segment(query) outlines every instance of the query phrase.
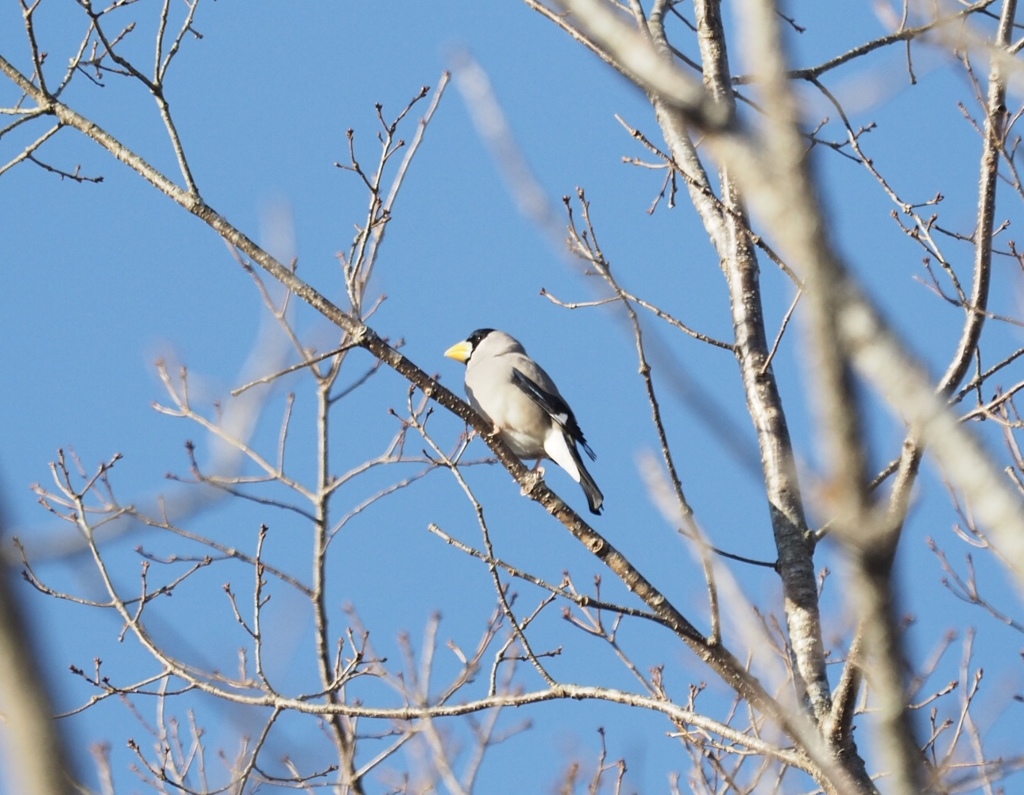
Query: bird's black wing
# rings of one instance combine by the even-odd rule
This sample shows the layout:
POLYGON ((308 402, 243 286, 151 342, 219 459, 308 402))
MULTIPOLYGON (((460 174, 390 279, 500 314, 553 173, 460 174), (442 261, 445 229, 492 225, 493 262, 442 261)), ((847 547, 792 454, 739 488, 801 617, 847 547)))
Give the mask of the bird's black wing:
POLYGON ((586 441, 584 436, 571 409, 562 397, 543 388, 516 368, 512 367, 512 382, 525 393, 547 413, 556 422, 564 428, 571 440, 580 444, 592 460, 596 460, 596 456, 586 441))

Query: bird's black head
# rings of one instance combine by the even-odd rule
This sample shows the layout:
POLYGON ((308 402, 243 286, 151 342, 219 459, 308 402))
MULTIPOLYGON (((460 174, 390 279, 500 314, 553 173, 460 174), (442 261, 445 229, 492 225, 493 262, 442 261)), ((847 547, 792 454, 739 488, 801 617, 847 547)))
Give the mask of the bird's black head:
POLYGON ((494 329, 488 328, 482 328, 476 330, 467 338, 474 350, 482 340, 494 331, 494 329))

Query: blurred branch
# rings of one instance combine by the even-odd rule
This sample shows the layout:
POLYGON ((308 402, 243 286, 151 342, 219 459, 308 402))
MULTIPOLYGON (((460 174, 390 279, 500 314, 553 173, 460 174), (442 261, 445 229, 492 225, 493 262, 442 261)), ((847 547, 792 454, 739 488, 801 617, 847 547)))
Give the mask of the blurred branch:
MULTIPOLYGON (((44 678, 46 667, 39 657, 34 633, 30 629, 18 597, 12 587, 14 568, 0 566, 0 682, 0 712, 4 724, 0 732, 0 737, 8 747, 4 756, 12 762, 6 769, 6 777, 13 790, 26 795, 53 795, 68 794, 79 791, 73 782, 74 773, 70 755, 53 716, 54 712, 44 678)), ((0 539, 4 538, 3 519, 0 515, 0 539)))
MULTIPOLYGON (((811 186, 801 137, 785 124, 768 125, 760 136, 747 129, 720 129, 713 124, 700 128, 706 135, 706 144, 719 161, 730 165, 741 189, 780 240, 788 262, 829 276, 820 279, 830 285, 839 313, 835 326, 857 369, 908 422, 932 452, 948 478, 973 505, 980 519, 989 526, 1004 559, 1024 591, 1024 505, 970 431, 961 426, 934 392, 931 381, 851 276, 829 242, 819 200, 811 186)), ((578 6, 568 0, 563 4, 573 12, 573 22, 612 52, 626 46, 651 49, 651 45, 622 18, 608 12, 592 27, 585 13, 596 0, 578 6)), ((764 28, 748 24, 751 34, 750 61, 759 65, 759 74, 786 103, 775 110, 775 118, 790 105, 786 62, 756 33, 764 28)), ((637 78, 646 89, 654 90, 661 80, 637 68, 637 78)), ((760 18, 770 29, 775 23, 775 14, 742 15, 741 19, 760 18)), ((687 121, 699 125, 697 115, 687 121)))
MULTIPOLYGON (((222 404, 216 421, 202 421, 214 440, 202 468, 218 473, 221 478, 233 478, 240 472, 248 445, 271 395, 269 389, 254 389, 239 398, 222 404)), ((115 521, 105 524, 97 539, 101 543, 106 544, 139 528, 138 516, 160 515, 165 523, 181 523, 216 504, 223 498, 224 491, 213 488, 177 490, 168 495, 137 495, 130 501, 134 509, 115 521)), ((69 534, 61 526, 43 534, 39 530, 19 531, 28 556, 36 563, 81 554, 88 548, 80 534, 69 534)), ((264 322, 260 327, 249 354, 238 375, 239 380, 250 381, 254 372, 263 372, 266 367, 276 369, 283 363, 286 350, 264 322)), ((181 398, 187 401, 187 371, 182 369, 180 382, 176 388, 164 361, 157 361, 156 368, 172 399, 181 398)), ((0 561, 11 566, 19 564, 20 558, 7 548, 0 548, 0 561)), ((193 447, 190 453, 195 471, 199 472, 193 447)), ((177 403, 177 411, 183 411, 182 405, 177 403)))
POLYGON ((627 75, 653 92, 682 116, 687 123, 709 131, 726 132, 736 128, 736 118, 732 104, 723 102, 723 97, 709 95, 700 81, 676 68, 672 62, 651 45, 649 37, 631 25, 627 17, 619 11, 617 5, 599 0, 557 0, 557 4, 566 9, 570 15, 568 22, 583 36, 607 53, 627 75))
MULTIPOLYGON (((752 243, 752 235, 735 168, 730 165, 721 170, 721 200, 709 199, 707 190, 691 189, 691 197, 716 247, 730 293, 737 356, 749 412, 758 435, 764 477, 778 556, 778 570, 783 582, 788 623, 799 676, 798 688, 809 698, 816 721, 822 721, 831 708, 812 556, 814 544, 809 540, 793 450, 781 397, 771 367, 761 302, 759 267, 752 243)), ((735 110, 725 35, 718 2, 698 2, 694 5, 706 88, 722 104, 735 110)), ((678 161, 681 169, 692 173, 694 168, 682 165, 697 160, 696 150, 679 116, 663 104, 663 97, 654 90, 652 98, 671 150, 686 159, 678 161)), ((653 46, 666 54, 669 48, 660 12, 664 5, 659 2, 649 18, 653 46)))

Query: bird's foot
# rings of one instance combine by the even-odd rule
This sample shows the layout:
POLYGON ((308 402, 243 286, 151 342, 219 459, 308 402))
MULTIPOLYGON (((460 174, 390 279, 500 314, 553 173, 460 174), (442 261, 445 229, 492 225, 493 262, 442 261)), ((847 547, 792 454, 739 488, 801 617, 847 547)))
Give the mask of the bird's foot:
POLYGON ((543 477, 544 471, 543 467, 538 466, 531 469, 526 476, 525 481, 521 486, 521 496, 529 496, 537 485, 543 482, 543 477))

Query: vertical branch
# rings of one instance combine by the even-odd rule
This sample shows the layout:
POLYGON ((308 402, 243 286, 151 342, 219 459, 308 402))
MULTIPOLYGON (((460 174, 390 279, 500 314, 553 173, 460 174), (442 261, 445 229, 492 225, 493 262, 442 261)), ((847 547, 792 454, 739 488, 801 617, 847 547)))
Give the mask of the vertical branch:
POLYGON ((420 120, 410 145, 396 136, 401 123, 414 106, 427 96, 431 88, 423 86, 418 93, 391 122, 384 121, 382 105, 377 104, 377 115, 383 131, 378 134, 381 146, 381 153, 375 170, 371 173, 363 168, 356 155, 354 131, 350 129, 347 133, 349 147, 350 163, 334 165, 357 174, 368 191, 369 197, 364 226, 358 228, 348 255, 341 258, 348 297, 354 315, 362 318, 365 293, 377 259, 377 255, 392 216, 393 208, 410 166, 422 143, 428 126, 437 110, 450 79, 449 72, 443 72, 425 114, 420 120), (385 197, 384 192, 384 176, 389 161, 404 147, 406 151, 385 197))
MULTIPOLYGON (((381 205, 381 216, 387 220, 391 217, 397 197, 409 168, 423 141, 427 128, 438 108, 450 79, 450 73, 446 71, 442 73, 427 110, 417 123, 416 131, 407 149, 386 197, 381 205)), ((378 250, 383 242, 386 230, 386 224, 374 225, 365 252, 365 263, 359 276, 364 290, 373 272, 378 250)), ((394 122, 396 127, 405 115, 421 97, 425 96, 427 90, 425 86, 423 92, 408 105, 406 109, 394 122)))
MULTIPOLYGON (((878 701, 882 752, 891 773, 893 791, 908 795, 922 791, 923 779, 919 748, 908 713, 905 682, 906 664, 896 618, 896 601, 891 582, 891 555, 887 552, 896 534, 887 512, 874 510, 866 473, 866 452, 852 370, 855 343, 840 330, 844 311, 852 302, 849 280, 828 236, 814 177, 801 134, 799 110, 789 82, 786 53, 778 22, 778 8, 772 0, 750 0, 745 5, 746 45, 768 108, 763 133, 764 150, 781 194, 792 197, 787 237, 795 257, 806 269, 806 306, 808 351, 819 408, 818 429, 823 442, 823 460, 829 463, 829 494, 840 535, 847 541, 855 567, 854 578, 867 650, 871 658, 870 676, 878 701)), ((846 756, 855 759, 848 744, 846 756)))
POLYGON ((189 30, 197 10, 198 0, 188 3, 189 11, 173 47, 162 67, 160 63, 167 23, 168 3, 164 4, 159 21, 155 43, 155 64, 152 79, 146 75, 129 60, 119 55, 116 50, 117 40, 111 40, 107 35, 101 20, 106 11, 95 11, 90 0, 81 0, 81 4, 91 21, 98 40, 103 46, 108 57, 131 77, 139 81, 153 96, 165 127, 179 168, 189 193, 198 198, 199 192, 184 151, 184 147, 170 111, 170 107, 166 97, 164 80, 167 68, 185 31, 189 30))
POLYGON ((973 286, 969 304, 966 308, 967 316, 956 354, 940 382, 940 391, 950 393, 962 382, 979 343, 985 320, 989 293, 993 235, 999 163, 1006 112, 1006 65, 999 56, 1010 46, 1018 0, 1004 0, 997 35, 992 45, 994 54, 991 63, 979 180, 978 214, 974 239, 974 263, 973 286))
POLYGON ((577 189, 586 228, 583 234, 577 229, 569 200, 565 199, 569 220, 569 248, 590 263, 615 293, 630 321, 639 364, 639 372, 643 381, 662 456, 674 494, 676 512, 683 525, 679 530, 697 546, 709 593, 709 610, 711 626, 710 641, 714 646, 721 642, 720 607, 714 573, 710 558, 711 548, 696 522, 693 510, 685 494, 668 438, 652 374, 652 368, 647 356, 641 322, 630 299, 618 282, 597 240, 597 235, 590 217, 589 204, 582 189, 577 189))
MULTIPOLYGON (((985 320, 989 293, 996 194, 1005 105, 1006 86, 1004 68, 1000 58, 994 56, 991 63, 979 177, 978 214, 975 228, 973 285, 958 348, 938 385, 938 392, 948 395, 961 383, 978 348, 985 320)), ((895 667, 902 658, 889 583, 893 561, 924 447, 918 439, 918 430, 913 426, 905 441, 889 503, 890 537, 885 544, 875 545, 875 552, 869 557, 860 556, 859 574, 866 587, 862 592, 864 613, 888 617, 885 623, 872 622, 866 625, 866 641, 883 665, 873 667, 872 683, 895 697, 895 689, 904 683, 905 670, 895 667)), ((898 738, 914 737, 904 705, 897 713, 889 698, 880 700, 883 726, 888 726, 887 734, 898 738)), ((994 45, 999 52, 1009 46, 1016 12, 1017 0, 1005 0, 994 45)), ((907 793, 920 784, 920 764, 914 764, 911 770, 904 770, 901 784, 907 793)))
MULTIPOLYGON (((812 555, 813 547, 806 539, 806 524, 792 446, 782 402, 769 360, 770 352, 764 325, 757 256, 751 243, 745 207, 729 166, 720 170, 721 204, 698 185, 710 185, 698 161, 682 117, 667 103, 655 96, 653 100, 667 140, 680 170, 701 177, 696 185, 687 180, 691 195, 718 252, 729 289, 733 318, 736 354, 743 381, 749 411, 758 436, 772 525, 779 556, 779 571, 783 582, 786 615, 800 686, 809 699, 817 721, 822 721, 831 708, 812 555)), ((716 102, 734 111, 729 62, 718 0, 697 0, 694 5, 706 88, 716 102)), ((662 24, 664 3, 659 3, 651 15, 651 29, 655 43, 667 58, 669 47, 662 24)))
MULTIPOLYGON (((329 629, 326 574, 327 550, 330 540, 330 501, 334 490, 330 467, 329 419, 331 406, 330 393, 340 369, 341 357, 336 357, 324 375, 314 372, 317 379, 317 476, 313 548, 313 595, 316 653, 321 684, 331 704, 342 704, 332 660, 332 644, 329 629)), ((363 794, 362 781, 355 770, 355 737, 349 730, 344 716, 334 713, 328 720, 334 742, 338 752, 343 784, 342 791, 363 794)))
MULTIPOLYGON (((975 230, 973 286, 958 347, 937 388, 940 393, 948 396, 960 385, 977 351, 986 318, 991 276, 992 242, 997 195, 998 169, 1004 134, 1006 87, 1006 65, 1001 57, 993 57, 991 62, 979 174, 978 213, 975 230)), ((905 441, 897 479, 891 491, 890 509, 895 527, 901 528, 906 514, 910 491, 915 483, 924 447, 917 437, 917 431, 912 429, 905 441)), ((1010 47, 1017 5, 1016 0, 1006 0, 1001 11, 999 26, 993 46, 996 55, 1010 47)))
POLYGON ((43 62, 45 54, 40 51, 36 37, 33 16, 39 5, 40 0, 36 0, 29 5, 26 0, 20 0, 27 39, 31 50, 35 82, 41 92, 48 93, 48 90, 43 69, 43 62))
MULTIPOLYGON (((958 347, 938 386, 938 391, 948 396, 961 384, 978 347, 986 318, 991 276, 992 242, 997 195, 998 169, 1004 134, 1006 87, 1006 65, 1001 57, 993 57, 990 70, 979 174, 978 210, 974 239, 974 257, 973 286, 958 347)), ((891 505, 896 521, 902 522, 909 490, 914 484, 923 449, 912 432, 905 442, 900 471, 903 488, 893 487, 891 505), (913 450, 907 451, 907 444, 913 445, 913 450)), ((1000 52, 1010 47, 1017 5, 1016 0, 1006 0, 1001 11, 999 27, 992 47, 1000 52)))

